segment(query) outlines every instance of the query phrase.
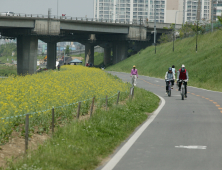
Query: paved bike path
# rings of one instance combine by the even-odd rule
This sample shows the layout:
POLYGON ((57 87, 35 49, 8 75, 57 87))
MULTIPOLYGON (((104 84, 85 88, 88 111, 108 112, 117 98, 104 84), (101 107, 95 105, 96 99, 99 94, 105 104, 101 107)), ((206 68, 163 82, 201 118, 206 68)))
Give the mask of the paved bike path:
MULTIPOLYGON (((137 80, 137 86, 150 91, 162 97, 166 101, 165 105, 153 121, 145 130, 126 153, 112 169, 117 170, 143 170, 147 169, 152 170, 222 170, 222 121, 222 93, 203 90, 191 87, 188 86, 188 98, 182 101, 181 98, 180 93, 174 89, 172 92, 172 97, 168 97, 165 93, 165 84, 164 80, 144 76, 140 76, 137 80)), ((116 75, 125 81, 131 82, 130 74, 112 72, 113 75, 116 75)), ((103 169, 108 169, 109 167, 104 166, 103 169)))

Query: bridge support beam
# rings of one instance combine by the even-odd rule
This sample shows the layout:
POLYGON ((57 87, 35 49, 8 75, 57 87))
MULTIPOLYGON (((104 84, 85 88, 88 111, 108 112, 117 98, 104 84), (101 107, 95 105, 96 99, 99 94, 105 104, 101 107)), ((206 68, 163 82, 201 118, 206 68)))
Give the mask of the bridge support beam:
POLYGON ((17 38, 17 73, 18 75, 33 74, 36 72, 37 66, 37 58, 38 42, 38 38, 35 36, 20 36, 18 37, 17 38))
POLYGON ((113 45, 113 64, 115 64, 127 58, 127 51, 128 49, 127 42, 114 42, 113 45))
POLYGON ((105 49, 104 47, 104 65, 106 65, 110 64, 111 60, 111 48, 110 47, 106 47, 105 49))
POLYGON ((47 69, 56 69, 56 58, 57 54, 56 50, 57 44, 56 42, 48 42, 47 45, 47 69))
POLYGON ((94 65, 94 45, 93 45, 89 43, 85 45, 85 66, 88 61, 89 65, 90 63, 94 65))

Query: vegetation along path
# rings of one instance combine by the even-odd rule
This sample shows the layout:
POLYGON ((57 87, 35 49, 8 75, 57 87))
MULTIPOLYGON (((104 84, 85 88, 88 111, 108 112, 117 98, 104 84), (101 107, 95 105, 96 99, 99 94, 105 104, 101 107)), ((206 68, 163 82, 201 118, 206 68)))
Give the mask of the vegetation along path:
POLYGON ((16 131, 21 132, 21 140, 24 133, 24 114, 30 111, 30 139, 32 142, 32 135, 46 133, 51 134, 51 109, 53 105, 55 109, 55 121, 56 129, 53 137, 47 140, 35 150, 28 150, 28 153, 22 158, 13 159, 7 163, 8 169, 20 169, 47 170, 52 169, 56 170, 69 169, 77 170, 82 169, 95 169, 106 158, 113 153, 113 150, 118 146, 142 123, 147 119, 148 113, 152 113, 159 105, 159 98, 155 95, 143 89, 136 88, 133 100, 129 100, 129 84, 123 82, 118 78, 106 73, 99 69, 82 67, 83 66, 63 66, 60 71, 49 71, 30 76, 20 77, 10 77, 6 80, 2 81, 1 85, 8 84, 7 88, 2 88, 3 97, 6 95, 10 96, 7 101, 2 99, 1 109, 7 109, 8 105, 14 106, 9 111, 1 115, 1 141, 3 145, 8 139, 12 131, 16 131), (88 115, 93 95, 96 97, 93 115, 91 119, 85 118, 76 119, 77 112, 78 101, 82 101, 81 106, 80 115, 88 115), (116 106, 118 90, 120 93, 119 104, 116 106), (107 112, 105 107, 106 99, 106 94, 108 97, 108 107, 107 112), (24 102, 19 102, 22 96, 24 102), (3 119, 7 116, 12 116, 8 119, 3 119))

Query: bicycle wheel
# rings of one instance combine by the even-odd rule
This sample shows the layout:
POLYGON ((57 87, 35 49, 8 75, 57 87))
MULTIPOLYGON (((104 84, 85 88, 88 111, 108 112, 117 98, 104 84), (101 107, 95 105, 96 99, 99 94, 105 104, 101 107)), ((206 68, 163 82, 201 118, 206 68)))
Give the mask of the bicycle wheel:
POLYGON ((181 91, 182 100, 184 100, 185 90, 183 85, 181 91))
POLYGON ((168 97, 172 96, 171 95, 171 83, 169 83, 168 88, 168 97))
POLYGON ((168 97, 172 96, 171 95, 171 90, 169 90, 168 93, 168 97))

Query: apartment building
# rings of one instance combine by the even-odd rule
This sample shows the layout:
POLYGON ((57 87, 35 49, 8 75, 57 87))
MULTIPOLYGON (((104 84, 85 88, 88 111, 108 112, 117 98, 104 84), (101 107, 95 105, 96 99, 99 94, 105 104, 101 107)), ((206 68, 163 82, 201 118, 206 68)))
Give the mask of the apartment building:
POLYGON ((131 22, 135 21, 139 22, 141 18, 143 22, 144 22, 148 20, 150 22, 154 22, 154 9, 155 11, 154 5, 154 1, 156 4, 156 21, 162 23, 174 23, 175 21, 175 17, 176 11, 178 11, 177 16, 177 22, 180 23, 182 22, 183 13, 180 12, 183 10, 183 0, 94 0, 94 18, 107 20, 121 22, 131 22))
POLYGON ((222 16, 222 0, 218 0, 215 4, 214 2, 214 18, 216 21, 217 19, 218 21, 217 16, 222 16))
MULTIPOLYGON (((154 22, 154 1, 156 5, 156 21, 162 23, 175 23, 180 24, 184 23, 188 21, 196 21, 198 16, 200 20, 204 20, 208 21, 211 20, 211 4, 212 0, 154 0, 94 0, 94 18, 107 20, 119 22, 131 22, 135 21, 139 22, 141 18, 143 22, 147 21, 154 22), (197 9, 199 5, 199 10, 197 9)), ((214 9, 214 20, 216 20, 216 16, 221 12, 222 5, 222 0, 213 0, 214 9)))

